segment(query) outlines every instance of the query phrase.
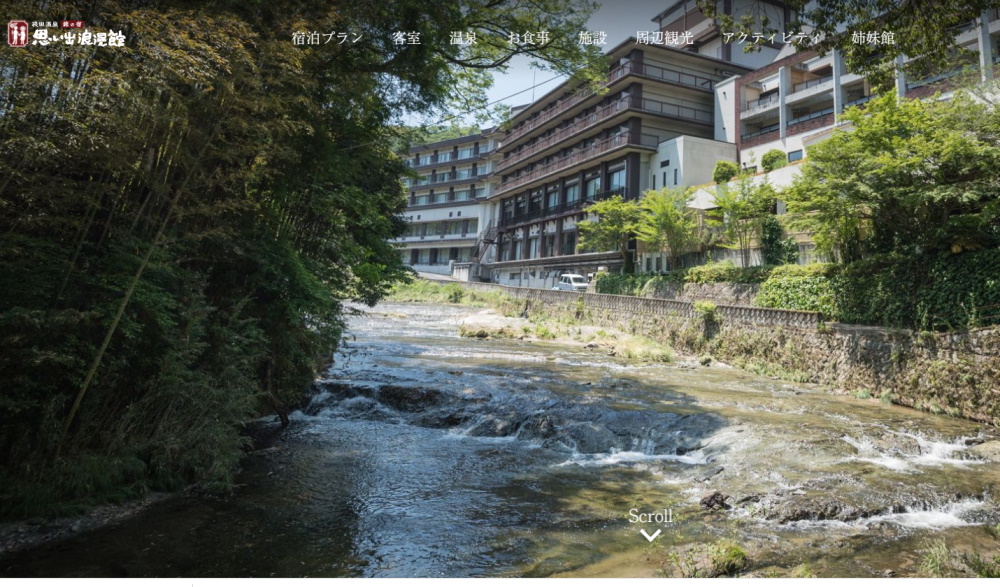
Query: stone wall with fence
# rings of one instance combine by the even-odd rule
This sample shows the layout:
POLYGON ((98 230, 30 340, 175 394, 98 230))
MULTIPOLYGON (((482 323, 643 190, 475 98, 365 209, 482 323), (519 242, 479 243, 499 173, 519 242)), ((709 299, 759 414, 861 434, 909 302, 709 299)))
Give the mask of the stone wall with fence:
POLYGON ((468 290, 499 291, 523 303, 528 315, 549 315, 628 332, 668 344, 681 353, 704 356, 765 375, 826 385, 838 391, 937 413, 944 413, 1000 426, 1000 328, 994 327, 954 333, 933 333, 822 322, 817 313, 719 304, 713 313, 699 312, 691 301, 534 289, 473 282, 459 284, 468 290))

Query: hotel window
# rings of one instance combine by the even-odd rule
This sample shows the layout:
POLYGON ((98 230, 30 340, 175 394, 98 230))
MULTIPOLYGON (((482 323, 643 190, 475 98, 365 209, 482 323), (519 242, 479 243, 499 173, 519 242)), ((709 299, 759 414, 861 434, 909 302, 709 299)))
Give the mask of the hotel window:
POLYGON ((585 195, 587 198, 591 198, 597 195, 601 188, 601 177, 596 177, 586 181, 585 188, 585 195))
POLYGON ((557 190, 547 192, 546 199, 546 208, 551 210, 558 206, 559 202, 559 194, 557 190))
POLYGON ((626 177, 626 171, 624 167, 611 173, 609 177, 609 189, 612 191, 626 188, 625 187, 626 177))
POLYGON ((566 203, 569 204, 575 202, 579 199, 579 186, 580 185, 576 184, 566 186, 566 203))

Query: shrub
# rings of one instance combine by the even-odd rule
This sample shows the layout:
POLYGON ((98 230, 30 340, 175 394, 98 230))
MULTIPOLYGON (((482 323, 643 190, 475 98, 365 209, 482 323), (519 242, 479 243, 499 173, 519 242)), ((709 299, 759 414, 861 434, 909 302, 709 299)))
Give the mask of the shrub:
POLYGON ((765 172, 769 172, 787 165, 787 155, 779 149, 771 149, 765 153, 761 158, 761 167, 765 172))
POLYGON ((815 264, 807 266, 785 265, 772 269, 769 278, 763 282, 753 304, 762 307, 820 312, 826 318, 831 318, 837 315, 833 285, 829 277, 836 268, 830 264, 815 264))
POLYGON ((687 269, 683 275, 683 282, 700 284, 725 282, 738 283, 759 283, 765 280, 770 273, 771 267, 755 267, 739 268, 729 261, 718 263, 712 263, 687 269))
POLYGON ((694 310, 700 315, 706 325, 718 323, 718 317, 719 319, 717 305, 708 301, 694 301, 693 306, 694 310))
POLYGON ((600 274, 595 279, 595 291, 598 293, 620 295, 638 296, 646 283, 648 281, 654 277, 650 275, 607 274, 606 274, 600 274))
POLYGON ((740 172, 739 166, 734 162, 721 160, 716 163, 713 172, 713 180, 718 184, 723 184, 728 182, 740 172))
POLYGON ((734 544, 718 544, 713 547, 711 555, 712 570, 710 576, 715 577, 724 576, 731 577, 739 574, 746 570, 749 566, 750 560, 746 552, 741 548, 734 544))

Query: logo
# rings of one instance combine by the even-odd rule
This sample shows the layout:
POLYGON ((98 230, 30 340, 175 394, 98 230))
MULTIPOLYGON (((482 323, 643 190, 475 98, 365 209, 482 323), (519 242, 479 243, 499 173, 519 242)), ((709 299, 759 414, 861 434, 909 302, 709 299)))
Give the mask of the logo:
POLYGON ((17 20, 8 22, 7 39, 8 44, 13 47, 24 47, 28 45, 29 35, 29 29, 27 21, 17 20))

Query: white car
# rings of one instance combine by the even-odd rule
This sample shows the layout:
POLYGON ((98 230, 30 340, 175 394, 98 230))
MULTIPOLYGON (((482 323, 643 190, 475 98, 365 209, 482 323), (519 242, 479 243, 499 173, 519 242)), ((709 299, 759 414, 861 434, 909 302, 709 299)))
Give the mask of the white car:
POLYGON ((554 290, 575 291, 585 292, 588 287, 587 279, 581 275, 575 274, 565 274, 561 276, 554 290))

